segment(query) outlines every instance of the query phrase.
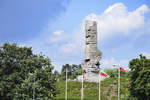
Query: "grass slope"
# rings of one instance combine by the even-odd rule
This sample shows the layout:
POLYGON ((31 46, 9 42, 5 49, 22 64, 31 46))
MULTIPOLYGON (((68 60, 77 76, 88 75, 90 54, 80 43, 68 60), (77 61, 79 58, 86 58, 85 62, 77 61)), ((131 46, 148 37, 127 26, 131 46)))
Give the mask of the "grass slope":
MULTIPOLYGON (((117 79, 115 78, 108 78, 101 82, 101 100, 117 100, 117 79)), ((98 93, 99 93, 98 89, 99 87, 98 83, 90 82, 85 82, 84 85, 84 100, 98 100, 98 93)), ((69 83, 68 81, 68 100, 81 100, 81 82, 70 81, 69 83)), ((57 94, 55 100, 65 100, 65 81, 61 81, 63 82, 57 82, 57 87, 59 90, 59 94, 57 94)), ((128 89, 127 91, 128 82, 126 78, 121 78, 121 96, 122 100, 126 100, 126 98, 128 95, 128 89)))

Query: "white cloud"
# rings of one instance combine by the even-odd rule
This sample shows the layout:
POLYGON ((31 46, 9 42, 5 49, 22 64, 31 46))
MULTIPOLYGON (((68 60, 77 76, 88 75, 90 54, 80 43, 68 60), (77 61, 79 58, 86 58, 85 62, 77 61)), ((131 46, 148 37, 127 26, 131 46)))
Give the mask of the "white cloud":
POLYGON ((62 52, 65 53, 69 53, 67 54, 71 53, 69 54, 76 53, 73 51, 78 49, 78 48, 75 44, 71 43, 66 43, 68 44, 63 45, 60 50, 64 51, 62 52))
POLYGON ((145 19, 145 15, 144 14, 149 12, 150 10, 146 5, 143 5, 136 9, 137 10, 132 11, 128 11, 127 7, 122 3, 117 3, 113 5, 112 5, 105 10, 102 14, 98 15, 94 14, 90 14, 84 18, 81 24, 80 29, 75 29, 81 31, 76 31, 72 33, 72 35, 68 38, 68 42, 64 44, 61 45, 60 50, 64 52, 67 55, 72 56, 76 55, 77 56, 81 56, 81 52, 82 54, 84 52, 85 40, 85 29, 84 31, 85 23, 84 25, 85 20, 93 20, 97 21, 98 25, 97 27, 98 35, 98 41, 102 41, 105 39, 114 35, 126 35, 134 33, 137 33, 132 31, 137 31, 144 27, 144 26, 146 23, 145 19))
POLYGON ((83 51, 84 45, 83 46, 84 42, 85 39, 84 38, 84 33, 80 34, 82 33, 79 31, 74 31, 72 35, 68 38, 68 42, 67 43, 62 45, 60 48, 60 50, 61 50, 66 54, 71 55, 69 56, 73 55, 76 56, 80 56, 81 54, 82 52, 83 54, 84 49, 83 51))
POLYGON ((148 58, 150 59, 150 52, 143 52, 142 54, 148 58))
POLYGON ((60 35, 64 34, 64 31, 62 30, 58 30, 52 33, 55 35, 60 35))
MULTIPOLYGON (((147 23, 145 20, 145 16, 144 14, 149 12, 150 10, 146 5, 143 5, 133 11, 128 11, 127 7, 123 4, 121 3, 117 3, 109 7, 102 13, 98 15, 94 14, 90 14, 84 18, 79 29, 74 30, 72 33, 68 34, 62 30, 57 30, 53 32, 51 32, 51 27, 48 23, 48 27, 45 27, 43 31, 42 30, 41 35, 34 39, 30 41, 26 44, 33 47, 33 49, 39 52, 40 51, 49 56, 50 56, 51 59, 55 61, 55 66, 59 66, 65 62, 63 61, 75 63, 77 62, 69 59, 73 58, 78 58, 75 60, 83 60, 84 54, 85 40, 84 21, 88 19, 89 20, 93 20, 97 21, 98 25, 97 30, 98 28, 98 42, 100 41, 104 41, 104 39, 107 39, 112 36, 117 35, 128 35, 132 33, 137 33, 132 31, 137 31, 143 28, 147 23)), ((105 58, 101 60, 102 65, 106 67, 110 67, 115 63, 117 64, 119 61, 115 60, 116 59, 110 57, 110 59, 105 59, 105 58)), ((120 65, 127 66, 128 64, 128 60, 120 60, 120 61, 120 65)), ((118 52, 114 50, 113 50, 112 52, 118 52)))
POLYGON ((53 31, 53 35, 51 35, 46 39, 48 43, 56 43, 61 42, 67 39, 68 37, 66 33, 62 30, 58 30, 54 32, 53 31))
POLYGON ((97 21, 98 25, 98 29, 99 39, 101 39, 101 40, 113 35, 121 34, 122 35, 127 35, 131 33, 131 31, 134 31, 139 30, 144 27, 144 26, 146 23, 144 14, 148 13, 150 10, 146 5, 143 5, 136 9, 137 10, 131 11, 129 12, 124 4, 120 3, 116 3, 108 8, 100 15, 93 14, 89 14, 85 19, 86 20, 93 20, 97 21))
POLYGON ((113 64, 117 64, 118 62, 113 58, 109 59, 103 59, 101 60, 101 64, 105 69, 105 67, 108 68, 112 68, 113 64))
POLYGON ((128 69, 128 66, 129 60, 124 59, 122 60, 116 60, 115 58, 111 58, 109 59, 102 59, 101 62, 102 69, 107 68, 114 68, 114 66, 112 65, 117 64, 118 65, 119 63, 120 67, 122 67, 126 69, 128 69))
MULTIPOLYGON (((132 33, 131 31, 136 31, 142 29, 146 23, 144 14, 149 12, 150 10, 146 5, 143 5, 133 11, 128 11, 127 7, 123 4, 121 3, 117 3, 107 8, 102 14, 98 15, 94 14, 90 14, 84 19, 83 20, 81 24, 80 29, 75 29, 80 31, 75 31, 71 34, 67 40, 68 42, 64 44, 61 45, 59 49, 59 52, 63 53, 66 56, 68 56, 68 61, 71 57, 75 57, 82 58, 83 60, 84 54, 85 39, 85 35, 84 26, 85 28, 84 21, 87 20, 93 20, 97 21, 98 25, 97 30, 98 28, 98 41, 102 41, 105 39, 114 35, 127 35, 132 33)), ((104 65, 106 67, 111 67, 113 63, 118 63, 119 61, 117 61, 113 58, 109 59, 102 59, 102 65, 104 65)), ((128 65, 128 60, 120 60, 120 66, 121 65, 127 67, 128 65)), ((133 32, 135 33, 137 32, 133 32)))

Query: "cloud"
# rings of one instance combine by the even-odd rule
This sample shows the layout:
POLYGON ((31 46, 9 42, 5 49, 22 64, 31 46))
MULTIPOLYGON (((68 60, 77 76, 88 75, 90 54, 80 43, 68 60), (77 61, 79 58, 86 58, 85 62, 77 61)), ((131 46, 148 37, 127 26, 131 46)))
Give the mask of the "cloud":
POLYGON ((47 40, 48 43, 56 43, 61 42, 68 38, 68 37, 64 32, 63 30, 58 30, 54 32, 53 33, 53 34, 48 37, 47 40))
POLYGON ((111 58, 107 59, 103 59, 100 61, 101 63, 102 68, 101 66, 102 69, 107 68, 114 68, 114 66, 112 65, 117 64, 118 65, 119 63, 120 67, 122 67, 128 69, 128 66, 129 60, 125 59, 119 60, 114 59, 116 58, 111 58))
POLYGON ((55 35, 60 35, 64 34, 64 31, 62 30, 58 30, 52 33, 55 35))
MULTIPOLYGON (((83 59, 84 55, 85 37, 85 33, 84 28, 85 24, 85 20, 93 20, 97 21, 98 25, 97 27, 98 35, 98 41, 102 41, 105 42, 103 41, 110 38, 108 37, 112 37, 115 35, 121 35, 130 36, 130 34, 137 34, 136 32, 140 30, 140 31, 142 30, 143 32, 143 26, 144 28, 147 24, 147 22, 145 20, 145 14, 148 13, 149 13, 150 9, 145 5, 143 5, 133 11, 128 11, 127 7, 123 4, 121 3, 117 3, 107 8, 103 13, 98 15, 94 14, 95 13, 90 14, 84 18, 80 26, 80 29, 75 29, 80 31, 74 31, 69 37, 66 41, 69 41, 61 45, 58 52, 60 52, 64 54, 66 58, 64 59, 69 60, 72 58, 76 58, 77 59, 81 58, 83 59)), ((101 62, 103 66, 108 67, 108 68, 112 66, 112 64, 117 63, 119 62, 123 67, 127 67, 128 65, 129 60, 125 59, 121 59, 118 61, 113 58, 105 59, 104 57, 101 62)), ((148 29, 147 27, 146 31, 148 29)), ((75 63, 77 62, 75 61, 74 61, 75 63)))
POLYGON ((70 35, 68 39, 68 42, 62 45, 61 44, 60 50, 61 50, 66 54, 70 56, 72 55, 75 56, 81 56, 81 52, 82 54, 84 50, 83 51, 84 47, 83 43, 84 45, 84 39, 85 41, 84 37, 84 33, 82 34, 81 35, 81 31, 74 31, 73 34, 70 35))
MULTIPOLYGON (((104 43, 105 41, 111 37, 119 35, 130 36, 130 34, 137 34, 136 32, 142 31, 142 34, 144 34, 143 29, 148 24, 145 20, 145 13, 149 13, 150 9, 145 5, 143 5, 133 11, 128 11, 127 7, 124 4, 120 3, 116 3, 107 8, 104 12, 98 15, 93 13, 94 14, 90 14, 83 19, 80 25, 80 29, 74 29, 72 33, 68 33, 63 30, 58 30, 52 31, 51 28, 51 23, 48 23, 47 25, 38 37, 31 40, 27 43, 27 45, 32 46, 35 52, 39 52, 41 51, 45 54, 49 56, 57 67, 56 69, 60 71, 61 66, 60 65, 72 62, 73 63, 80 63, 81 65, 84 55, 85 40, 84 21, 87 20, 93 20, 97 21, 98 25, 97 29, 98 33, 98 42, 104 43)), ((112 67, 112 64, 116 63, 117 64, 119 63, 124 67, 128 66, 128 61, 127 59, 123 59, 117 60, 113 57, 107 55, 107 59, 104 57, 101 62, 102 66, 106 67, 107 68, 112 67)), ((110 47, 109 51, 110 50, 113 50, 113 52, 118 52, 116 48, 115 49, 110 47)), ((145 31, 146 30, 150 29, 146 27, 145 31)))
MULTIPOLYGON (((150 12, 150 9, 145 5, 143 5, 133 11, 128 11, 127 7, 122 3, 116 3, 107 8, 104 12, 98 15, 94 14, 95 13, 90 14, 84 18, 80 26, 80 29, 75 29, 81 31, 76 31, 72 33, 72 36, 70 36, 67 43, 61 45, 60 50, 61 50, 65 53, 64 54, 71 56, 70 57, 80 56, 80 59, 82 55, 80 54, 84 53, 85 39, 85 33, 84 28, 85 24, 85 20, 92 20, 97 21, 98 25, 97 27, 98 35, 98 42, 104 43, 105 40, 109 39, 109 37, 120 35, 130 36, 130 34, 137 34, 137 32, 142 31, 143 34, 144 32, 143 28, 147 25, 147 22, 145 20, 145 14, 150 12)), ((148 29, 149 28, 145 29, 148 30, 148 29)))
POLYGON ((140 7, 133 11, 128 11, 126 6, 124 4, 120 3, 117 3, 107 8, 103 13, 99 15, 94 14, 90 14, 84 19, 87 20, 93 20, 97 21, 98 25, 98 29, 99 39, 103 40, 104 39, 110 37, 114 35, 124 35, 133 34, 130 32, 139 30, 141 29, 147 24, 145 20, 145 14, 150 12, 150 9, 145 5, 140 6, 140 7))
POLYGON ((142 54, 148 58, 150 59, 150 52, 143 52, 142 54))
MULTIPOLYGON (((62 45, 62 48, 65 48, 65 53, 72 51, 72 50, 66 50, 66 48, 72 48, 77 51, 79 51, 79 49, 78 47, 78 46, 83 47, 84 43, 84 34, 85 36, 84 28, 85 20, 92 20, 97 21, 98 25, 97 27, 98 35, 98 41, 103 41, 103 40, 113 36, 116 35, 123 35, 136 34, 136 31, 141 30, 147 23, 145 20, 145 14, 149 12, 150 12, 150 9, 145 5, 140 6, 140 7, 133 11, 128 11, 126 6, 124 4, 120 3, 117 3, 107 8, 102 14, 98 15, 94 14, 95 13, 90 14, 84 19, 83 20, 81 24, 81 28, 80 31, 73 33, 73 36, 76 35, 74 36, 76 37, 71 37, 72 42, 71 40, 70 43, 69 43, 62 45), (76 48, 78 49, 78 50, 75 49, 76 48), (134 30, 135 32, 133 32, 134 30)), ((80 49, 80 50, 84 50, 82 49, 84 48, 80 49)), ((148 31, 148 28, 147 29, 148 31)))

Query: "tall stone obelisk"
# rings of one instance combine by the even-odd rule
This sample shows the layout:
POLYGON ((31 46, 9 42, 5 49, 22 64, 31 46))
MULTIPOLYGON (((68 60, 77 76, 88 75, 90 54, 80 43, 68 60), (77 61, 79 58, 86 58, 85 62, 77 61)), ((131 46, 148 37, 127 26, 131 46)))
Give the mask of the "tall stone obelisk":
POLYGON ((86 34, 85 36, 86 40, 85 45, 85 58, 81 65, 82 67, 82 69, 86 70, 86 74, 84 76, 85 80, 89 82, 98 82, 99 80, 98 81, 99 77, 98 75, 99 71, 99 64, 100 66, 99 62, 101 58, 101 52, 98 50, 97 45, 98 44, 97 39, 97 25, 96 21, 94 21, 86 20, 85 23, 85 30, 86 34))

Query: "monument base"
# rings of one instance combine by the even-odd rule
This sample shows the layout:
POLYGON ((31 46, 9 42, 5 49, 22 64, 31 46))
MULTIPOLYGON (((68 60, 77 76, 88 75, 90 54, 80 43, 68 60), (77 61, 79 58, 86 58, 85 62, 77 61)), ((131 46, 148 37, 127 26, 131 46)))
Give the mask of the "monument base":
POLYGON ((84 80, 82 75, 79 75, 76 79, 76 81, 78 81, 82 82, 83 79, 85 83, 86 82, 94 82, 98 83, 99 81, 99 77, 101 81, 105 79, 105 77, 101 77, 101 79, 99 74, 91 73, 86 73, 85 75, 84 73, 84 80))

